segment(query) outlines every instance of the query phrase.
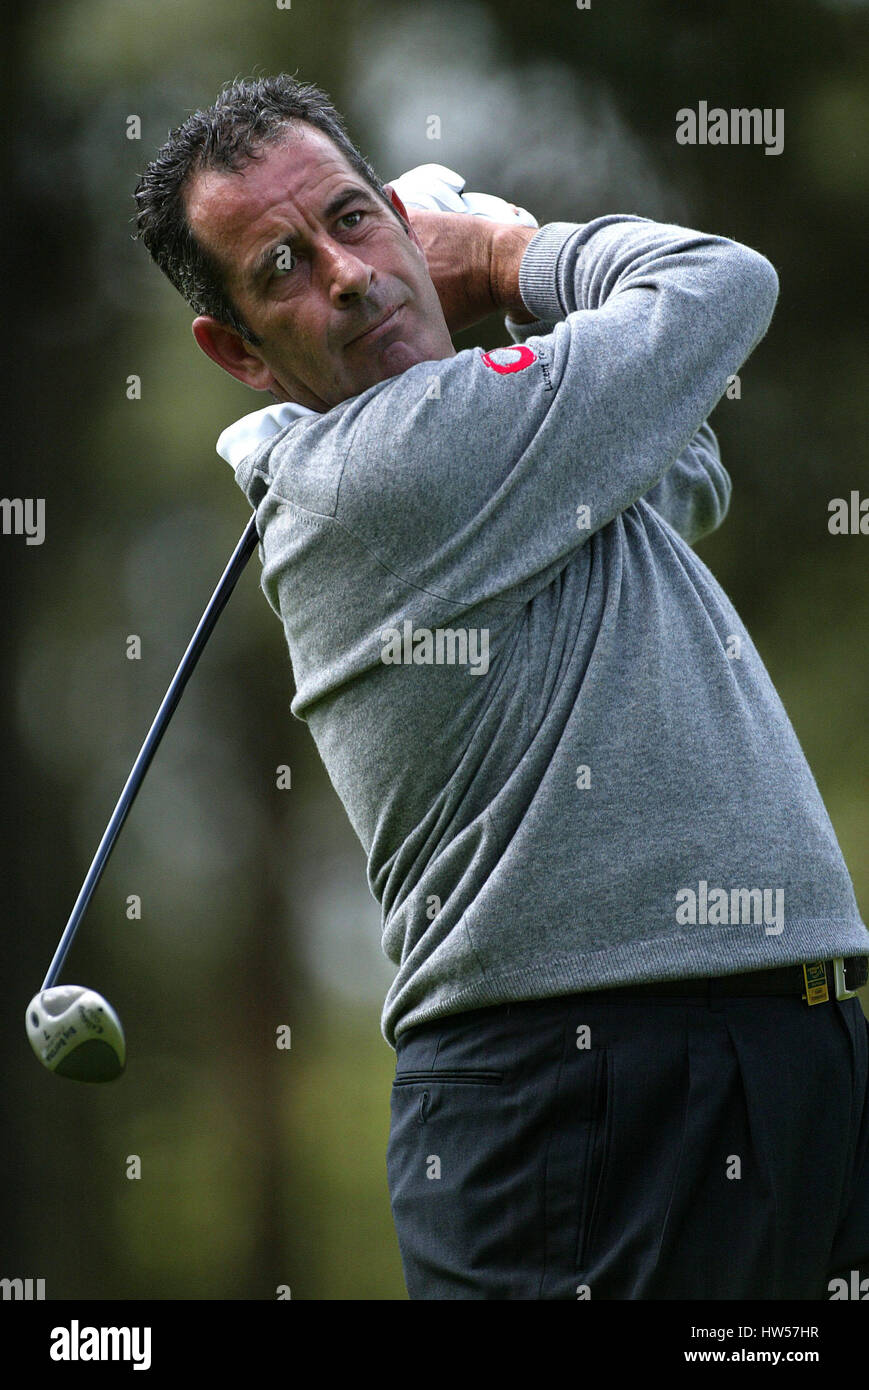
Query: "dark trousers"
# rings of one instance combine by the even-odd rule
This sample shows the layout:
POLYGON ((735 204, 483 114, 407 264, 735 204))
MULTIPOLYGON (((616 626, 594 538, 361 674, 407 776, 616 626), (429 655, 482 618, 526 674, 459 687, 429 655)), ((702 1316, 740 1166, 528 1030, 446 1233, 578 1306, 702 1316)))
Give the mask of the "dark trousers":
POLYGON ((410 1299, 831 1299, 837 1276, 869 1298, 869 1097, 867 1093, 867 1023, 857 998, 809 1007, 797 997, 611 999, 587 993, 474 1010, 411 1030, 398 1038, 387 1161, 388 1190, 410 1299))

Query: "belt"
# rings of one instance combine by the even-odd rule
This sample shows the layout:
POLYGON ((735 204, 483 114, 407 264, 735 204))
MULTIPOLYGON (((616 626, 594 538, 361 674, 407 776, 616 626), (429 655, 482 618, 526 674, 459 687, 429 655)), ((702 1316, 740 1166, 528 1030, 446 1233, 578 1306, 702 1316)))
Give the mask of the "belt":
POLYGON ((594 997, 616 998, 685 996, 704 997, 727 995, 746 996, 795 996, 803 998, 809 1006, 835 999, 840 1000, 851 998, 869 979, 869 956, 857 956, 823 961, 807 962, 786 967, 721 976, 652 982, 591 991, 594 997))

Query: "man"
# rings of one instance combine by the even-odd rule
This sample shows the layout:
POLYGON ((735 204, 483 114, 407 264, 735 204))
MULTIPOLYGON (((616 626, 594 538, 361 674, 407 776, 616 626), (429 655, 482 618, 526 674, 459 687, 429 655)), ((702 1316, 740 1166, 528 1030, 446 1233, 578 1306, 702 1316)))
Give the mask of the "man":
POLYGON ((368 858, 369 887, 383 908, 383 949, 397 967, 381 1026, 397 1053, 387 1170, 405 1276, 411 1298, 827 1298, 831 1278, 869 1263, 869 1124, 866 1022, 852 989, 865 981, 867 938, 836 837, 793 730, 744 625, 690 544, 722 522, 731 490, 707 416, 768 328, 779 286, 766 258, 730 240, 619 213, 533 228, 407 208, 354 149, 325 94, 282 77, 234 84, 172 134, 137 188, 140 235, 193 308, 196 343, 232 376, 288 405, 289 421, 236 461, 236 478, 258 513, 265 593, 284 624, 297 688, 291 709, 306 721, 368 858), (455 352, 450 333, 502 311, 515 347, 455 352))

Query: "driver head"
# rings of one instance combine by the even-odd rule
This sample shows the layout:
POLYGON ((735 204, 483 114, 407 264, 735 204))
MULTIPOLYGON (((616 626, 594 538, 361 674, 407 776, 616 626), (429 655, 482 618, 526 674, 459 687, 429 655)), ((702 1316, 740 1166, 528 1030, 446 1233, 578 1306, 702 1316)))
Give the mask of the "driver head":
POLYGON ((47 1069, 68 1078, 86 1082, 103 1082, 118 1078, 125 1068, 125 1038, 119 1018, 104 998, 97 993, 82 986, 66 985, 44 990, 32 999, 27 1009, 26 1026, 29 1039, 38 1058, 47 1069))

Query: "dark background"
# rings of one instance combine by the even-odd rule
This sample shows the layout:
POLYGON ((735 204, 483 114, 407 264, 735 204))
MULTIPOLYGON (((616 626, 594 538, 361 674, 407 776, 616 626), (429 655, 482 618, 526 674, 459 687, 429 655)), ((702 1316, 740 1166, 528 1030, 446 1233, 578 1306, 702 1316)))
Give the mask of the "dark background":
MULTIPOLYGON (((6 737, 2 787, 3 989, 0 1277, 45 1277, 47 1298, 271 1299, 282 1283, 301 1299, 404 1299, 384 1171, 393 1055, 379 1033, 380 1008, 393 971, 379 950, 379 909, 367 889, 364 858, 305 726, 291 717, 292 676, 281 628, 259 590, 259 561, 251 561, 181 704, 75 944, 63 977, 103 991, 124 1020, 131 1057, 125 1078, 111 1087, 75 1087, 40 1069, 25 1038, 24 1009, 40 983, 101 833, 178 659, 249 513, 213 442, 231 420, 268 402, 223 375, 193 344, 189 311, 132 238, 132 193, 138 173, 173 127, 232 76, 288 70, 327 89, 384 180, 428 161, 460 170, 473 190, 498 193, 531 209, 541 223, 628 211, 733 237, 761 250, 779 270, 782 294, 770 331, 742 373, 742 399, 721 402, 711 418, 735 487, 727 524, 698 547, 744 617, 796 728, 842 845, 864 917, 869 913, 869 536, 830 535, 829 500, 869 489, 867 458, 867 5, 856 0, 596 1, 584 12, 570 0, 389 4, 381 0, 294 0, 286 11, 265 0, 78 0, 14 8, 7 16, 3 123, 7 417, 2 495, 46 499, 45 544, 0 535, 3 653, 0 700, 6 737), (676 145, 676 111, 699 104, 784 109, 784 148, 676 145), (292 790, 276 789, 278 765, 292 766, 292 790), (126 659, 127 635, 141 636, 142 659, 126 659), (127 919, 128 895, 141 896, 142 920, 127 919), (274 1045, 281 1024, 292 1027, 291 1051, 274 1045), (127 399, 129 375, 141 377, 141 400, 127 399), (128 116, 141 117, 141 139, 127 139, 128 116), (426 138, 431 114, 441 117, 441 139, 426 138), (141 1157, 141 1179, 126 1177, 129 1156, 141 1157)), ((497 319, 457 343, 509 341, 497 319)))

